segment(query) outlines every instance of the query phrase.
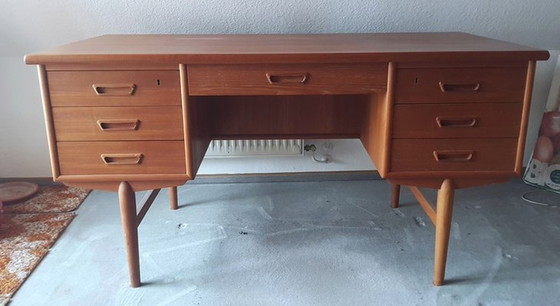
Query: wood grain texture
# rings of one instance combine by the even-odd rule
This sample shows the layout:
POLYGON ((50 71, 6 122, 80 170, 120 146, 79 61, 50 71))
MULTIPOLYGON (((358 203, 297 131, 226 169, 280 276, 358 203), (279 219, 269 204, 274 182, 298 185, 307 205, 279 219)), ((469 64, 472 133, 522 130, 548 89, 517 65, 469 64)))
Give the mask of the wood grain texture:
POLYGON ((251 63, 302 63, 385 62, 396 61, 400 62, 451 61, 456 63, 474 61, 486 62, 524 60, 541 60, 548 59, 548 52, 519 45, 463 33, 378 33, 374 34, 355 34, 255 35, 107 35, 69 44, 46 51, 27 55, 25 59, 27 64, 76 64, 80 63, 101 64, 126 63, 130 65, 141 63, 185 63, 213 64, 234 63, 240 64, 251 63))
POLYGON ((404 171, 408 172, 417 171, 441 171, 441 177, 448 177, 454 175, 451 173, 445 173, 455 171, 469 171, 478 173, 488 171, 514 171, 515 160, 517 151, 517 138, 497 138, 495 139, 394 139, 392 144, 391 165, 391 172, 397 172, 404 171), (438 162, 434 156, 434 152, 438 152, 442 155, 442 159, 438 162), (466 158, 467 152, 472 152, 472 158, 467 161, 466 158))
POLYGON ((517 146, 517 153, 515 165, 515 172, 519 175, 521 175, 523 166, 524 149, 527 135, 528 124, 530 108, 531 101, 533 90, 533 86, 536 68, 536 61, 529 61, 527 71, 527 75, 525 83, 525 88, 523 100, 523 107, 521 115, 521 122, 519 130, 519 138, 517 146))
POLYGON ((159 107, 56 107, 52 109, 56 135, 58 141, 90 141, 117 140, 121 141, 132 140, 183 140, 183 118, 180 106, 163 106, 159 107))
POLYGON ((288 64, 280 65, 188 65, 188 79, 190 95, 315 95, 342 94, 359 94, 370 93, 374 91, 384 91, 386 86, 386 65, 380 64, 373 65, 355 64, 326 64, 312 65, 308 64, 292 65, 288 64))
POLYGON ((178 71, 178 63, 160 63, 156 61, 155 62, 149 61, 151 62, 138 62, 134 64, 126 62, 115 62, 107 63, 83 62, 70 64, 61 62, 57 64, 53 63, 48 65, 47 71, 51 72, 58 71, 163 71, 167 70, 172 71, 178 71))
POLYGON ((398 64, 394 62, 389 62, 388 81, 388 88, 384 102, 382 106, 381 118, 378 119, 381 126, 380 127, 381 131, 379 137, 381 142, 379 143, 382 161, 382 168, 385 174, 388 172, 391 167, 392 141, 392 129, 394 117, 394 110, 396 90, 396 81, 398 64))
MULTIPOLYGON (((459 189, 486 185, 498 183, 502 183, 513 177, 510 172, 509 178, 505 173, 496 174, 494 177, 488 176, 488 173, 482 173, 478 176, 473 174, 473 172, 469 172, 471 176, 464 175, 463 177, 457 177, 455 173, 451 179, 453 180, 454 188, 459 189)), ((398 184, 402 186, 412 186, 424 188, 439 189, 446 178, 442 178, 432 177, 428 176, 418 176, 415 178, 403 178, 387 179, 392 184, 398 184)))
POLYGON ((430 219, 432 223, 432 224, 436 225, 436 213, 431 203, 427 200, 418 187, 414 186, 409 186, 410 191, 423 209, 426 214, 430 219))
POLYGON ((130 141, 126 142, 61 142, 57 143, 60 163, 60 170, 62 175, 89 174, 89 175, 100 174, 185 174, 186 170, 184 152, 184 145, 183 141, 130 141), (133 163, 127 164, 105 164, 100 156, 103 154, 113 155, 124 154, 142 154, 142 157, 138 164, 133 163))
POLYGON ((137 227, 140 225, 143 219, 156 198, 160 191, 160 189, 154 189, 149 192, 145 194, 141 201, 136 206, 140 207, 140 208, 137 214, 137 227))
MULTIPOLYGON (((121 173, 113 174, 107 174, 78 174, 62 175, 58 177, 59 181, 72 184, 77 183, 84 183, 88 182, 97 183, 105 182, 128 181, 131 185, 135 182, 142 182, 147 183, 151 182, 155 183, 162 182, 162 188, 171 186, 168 182, 184 182, 189 178, 185 173, 177 174, 170 173, 166 174, 141 173, 139 174, 126 174, 121 173)), ((182 183, 178 183, 174 185, 177 186, 182 185, 182 183)), ((148 188, 152 190, 156 188, 148 188)))
POLYGON ((180 91, 179 76, 177 71, 48 71, 50 95, 52 106, 132 106, 180 105, 180 91), (126 87, 135 86, 131 94, 123 94, 129 89, 119 88, 118 94, 98 95, 94 89, 94 85, 109 88, 113 86, 126 87))
POLYGON ((185 142, 185 156, 187 168, 187 173, 191 179, 194 179, 204 157, 212 137, 210 129, 210 123, 215 115, 210 113, 208 103, 196 101, 196 97, 189 96, 189 91, 187 75, 187 68, 185 64, 180 64, 181 94, 181 99, 183 115, 183 126, 185 142))
POLYGON ((396 103, 491 103, 522 103, 527 71, 527 67, 503 67, 481 68, 450 68, 398 69, 396 83, 396 103), (447 86, 447 91, 443 91, 441 86, 447 86))
POLYGON ((134 191, 130 185, 126 182, 121 182, 118 189, 118 193, 120 210, 122 226, 123 230, 129 269, 130 282, 130 286, 134 288, 141 286, 140 272, 138 239, 137 224, 136 200, 134 191))
POLYGON ((516 137, 520 131, 522 103, 483 103, 467 104, 399 104, 394 106, 394 112, 392 138, 485 138, 516 137))
POLYGON ((438 190, 436 210, 436 231, 434 265, 434 285, 439 286, 443 285, 447 260, 448 246, 451 226, 453 208, 454 194, 455 188, 452 181, 448 179, 443 181, 440 189, 438 190))
POLYGON ((207 107, 209 116, 205 117, 213 139, 228 139, 241 137, 252 138, 258 137, 267 138, 282 138, 287 136, 305 138, 311 135, 321 138, 336 137, 359 137, 362 127, 364 114, 370 95, 321 95, 317 96, 238 96, 216 97, 189 97, 198 106, 207 107))
POLYGON ((426 171, 412 171, 406 171, 390 172, 383 178, 397 182, 402 182, 401 185, 409 185, 423 187, 436 188, 441 184, 432 184, 435 180, 441 183, 441 179, 450 178, 457 182, 463 180, 464 184, 456 184, 457 188, 464 188, 478 186, 500 182, 504 182, 509 179, 518 178, 518 174, 511 170, 500 171, 492 170, 477 171, 463 170, 462 171, 456 170, 444 172, 436 170, 426 171), (409 180, 417 182, 415 183, 404 183, 409 180), (475 183, 478 179, 481 183, 479 184, 475 183), (426 184, 422 183, 421 180, 425 180, 426 184))
POLYGON ((362 116, 364 121, 361 131, 360 139, 366 151, 372 160, 376 167, 382 177, 386 176, 389 170, 390 162, 390 147, 391 137, 392 115, 394 91, 394 81, 396 66, 394 63, 388 63, 388 74, 387 90, 384 94, 371 95, 362 116))
POLYGON ((391 184, 391 208, 399 208, 400 194, 401 185, 395 184, 391 184))
POLYGON ((57 178, 60 174, 59 162, 58 153, 56 145, 56 137, 52 110, 51 103, 49 85, 46 69, 44 65, 38 65, 38 73, 40 85, 44 116, 46 127, 47 137, 49 148, 49 153, 50 159, 53 178, 57 178))
MULTIPOLYGON (((61 176, 61 180, 63 180, 65 185, 106 191, 117 192, 121 181, 115 180, 125 176, 114 177, 110 178, 106 176, 97 177, 93 176, 87 176, 85 180, 83 176, 61 176), (94 178, 103 178, 97 180, 94 178)), ((134 191, 136 192, 161 188, 165 188, 182 185, 188 180, 183 177, 181 179, 171 180, 173 175, 168 175, 170 180, 158 180, 158 177, 146 178, 142 181, 142 177, 134 176, 130 177, 135 181, 130 181, 129 184, 134 191)))
POLYGON ((177 186, 173 186, 168 188, 169 197, 170 203, 170 209, 173 210, 177 210, 178 208, 178 201, 177 186))
POLYGON ((388 33, 376 34, 257 35, 106 35, 26 56, 27 64, 41 64, 39 68, 54 178, 67 184, 118 192, 133 287, 140 285, 136 211, 134 191, 170 187, 171 209, 177 208, 176 187, 195 176, 211 139, 311 137, 318 138, 359 137, 381 175, 392 183, 391 207, 398 207, 400 185, 426 187, 439 189, 436 213, 416 187, 411 188, 436 226, 434 285, 443 284, 455 189, 499 182, 520 174, 536 60, 548 59, 549 52, 462 33, 388 33))

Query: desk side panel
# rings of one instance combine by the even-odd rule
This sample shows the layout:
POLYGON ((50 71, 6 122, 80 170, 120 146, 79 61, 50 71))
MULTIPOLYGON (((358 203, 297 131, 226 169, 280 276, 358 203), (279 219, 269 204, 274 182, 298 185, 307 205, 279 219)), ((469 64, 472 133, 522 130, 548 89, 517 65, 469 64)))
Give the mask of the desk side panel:
POLYGON ((521 118, 521 122, 519 132, 519 136, 517 148, 517 152, 515 168, 515 174, 521 175, 522 171, 523 163, 524 152, 527 134, 529 115, 534 79, 535 75, 536 63, 535 61, 529 61, 528 63, 527 72, 524 95, 523 104, 523 108, 521 118))
POLYGON ((392 116, 394 89, 394 83, 396 64, 391 62, 388 66, 387 89, 385 93, 371 96, 368 105, 360 138, 368 154, 379 172, 380 176, 384 178, 387 174, 389 167, 390 158, 392 116))
POLYGON ((50 93, 49 88, 47 71, 45 65, 38 65, 38 70, 41 92, 47 134, 51 166, 53 179, 56 181, 60 174, 58 155, 56 144, 55 130, 53 117, 51 105, 50 93))
POLYGON ((207 117, 209 117, 208 105, 200 102, 189 96, 188 79, 186 65, 179 64, 181 88, 181 97, 183 120, 183 128, 185 143, 185 154, 187 170, 187 175, 193 180, 201 164, 210 142, 212 139, 209 130, 207 117))

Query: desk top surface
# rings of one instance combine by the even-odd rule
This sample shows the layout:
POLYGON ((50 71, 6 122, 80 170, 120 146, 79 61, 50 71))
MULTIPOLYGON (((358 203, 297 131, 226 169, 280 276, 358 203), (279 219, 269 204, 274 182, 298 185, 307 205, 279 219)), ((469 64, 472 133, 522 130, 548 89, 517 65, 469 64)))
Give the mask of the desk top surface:
POLYGON ((547 51, 464 33, 452 33, 390 33, 368 34, 256 34, 230 35, 106 35, 72 43, 46 51, 27 55, 25 60, 27 64, 51 64, 93 62, 106 63, 127 61, 131 62, 154 61, 169 63, 242 63, 281 62, 386 61, 423 61, 456 59, 469 60, 545 60, 550 55, 547 51))

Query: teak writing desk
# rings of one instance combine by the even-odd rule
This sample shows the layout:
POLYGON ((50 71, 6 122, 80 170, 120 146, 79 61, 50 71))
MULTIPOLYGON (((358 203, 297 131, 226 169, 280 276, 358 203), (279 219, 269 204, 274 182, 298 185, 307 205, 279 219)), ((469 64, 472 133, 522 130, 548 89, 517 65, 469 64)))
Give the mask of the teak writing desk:
POLYGON ((548 59, 549 52, 462 33, 401 33, 394 34, 248 35, 108 35, 78 42, 26 57, 26 63, 38 65, 54 180, 67 184, 118 192, 132 287, 140 286, 137 228, 160 188, 171 188, 171 207, 177 209, 176 187, 195 177, 211 139, 293 138, 360 138, 381 176, 392 183, 392 207, 398 207, 400 186, 408 185, 436 228, 434 285, 443 285, 455 189, 499 182, 520 175, 536 60, 548 59), (435 208, 421 195, 418 186, 439 189, 435 208), (135 191, 155 189, 144 200, 140 212, 136 211, 135 191))

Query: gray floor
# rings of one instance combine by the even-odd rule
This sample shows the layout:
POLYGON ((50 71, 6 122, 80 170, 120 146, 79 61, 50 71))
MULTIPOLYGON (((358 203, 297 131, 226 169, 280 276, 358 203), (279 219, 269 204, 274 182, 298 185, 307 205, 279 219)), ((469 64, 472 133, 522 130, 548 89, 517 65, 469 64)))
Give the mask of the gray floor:
POLYGON ((135 289, 127 287, 128 278, 116 194, 94 191, 78 210, 78 216, 16 295, 11 305, 382 305, 559 305, 560 297, 560 208, 530 204, 519 198, 523 193, 533 189, 518 180, 503 184, 457 191, 447 271, 448 285, 441 287, 432 287, 433 248, 434 230, 428 219, 406 190, 403 195, 401 209, 389 208, 389 184, 380 180, 254 183, 189 183, 179 189, 180 210, 168 210, 167 191, 160 194, 139 229, 143 287, 135 289))

